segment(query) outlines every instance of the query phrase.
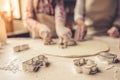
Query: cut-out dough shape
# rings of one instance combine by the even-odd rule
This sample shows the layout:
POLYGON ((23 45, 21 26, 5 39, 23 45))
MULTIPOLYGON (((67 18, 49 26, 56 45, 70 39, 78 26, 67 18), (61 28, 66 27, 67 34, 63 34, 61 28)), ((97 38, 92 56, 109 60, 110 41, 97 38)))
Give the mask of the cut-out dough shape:
MULTIPOLYGON (((90 56, 95 55, 101 53, 99 52, 109 51, 109 47, 105 42, 97 40, 89 40, 91 41, 86 41, 80 42, 75 46, 69 46, 68 48, 62 49, 57 46, 59 45, 46 45, 48 46, 44 45, 41 44, 40 47, 39 47, 42 52, 46 54, 54 56, 67 57, 72 58, 77 57, 90 56)), ((41 42, 42 44, 42 41, 41 42)))

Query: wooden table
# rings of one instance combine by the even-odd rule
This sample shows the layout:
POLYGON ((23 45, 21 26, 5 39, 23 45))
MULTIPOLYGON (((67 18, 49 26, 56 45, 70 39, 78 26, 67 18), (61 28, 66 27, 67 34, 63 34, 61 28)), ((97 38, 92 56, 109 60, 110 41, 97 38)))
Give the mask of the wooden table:
MULTIPOLYGON (((35 44, 34 42, 38 41, 38 43, 40 39, 36 39, 24 38, 11 38, 7 40, 7 45, 0 49, 0 80, 114 80, 114 73, 115 67, 111 69, 107 70, 105 70, 105 67, 108 66, 108 65, 101 63, 98 62, 99 66, 101 69, 101 73, 99 73, 95 75, 89 75, 79 74, 75 72, 73 62, 74 58, 65 58, 59 57, 47 56, 51 64, 51 66, 50 67, 41 69, 40 71, 35 73, 36 72, 26 72, 22 70, 22 62, 33 57, 37 56, 41 54, 44 54, 39 50, 39 46, 35 46, 35 44), (20 44, 28 44, 30 45, 30 49, 29 50, 17 53, 16 54, 13 50, 14 45, 15 46, 20 44), (14 69, 13 67, 14 65, 14 69), (11 68, 12 66, 12 70, 11 68)), ((96 39, 104 41, 109 44, 110 48, 110 52, 118 54, 119 57, 120 55, 120 48, 119 50, 120 43, 119 39, 114 39, 109 37, 103 36, 99 37, 94 37, 94 39, 96 39)), ((94 57, 86 57, 92 59, 96 61, 96 56, 92 56, 94 57)), ((120 65, 120 64, 116 64, 118 65, 113 65, 119 67, 120 65)))

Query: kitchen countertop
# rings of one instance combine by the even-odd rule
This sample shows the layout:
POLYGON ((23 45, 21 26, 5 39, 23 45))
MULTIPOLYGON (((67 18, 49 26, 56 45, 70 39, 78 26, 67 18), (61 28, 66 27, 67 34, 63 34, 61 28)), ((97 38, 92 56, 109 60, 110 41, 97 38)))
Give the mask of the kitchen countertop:
MULTIPOLYGON (((49 67, 40 69, 40 71, 38 72, 26 72, 22 70, 22 62, 26 60, 31 59, 33 57, 37 56, 41 54, 44 54, 39 50, 39 46, 36 46, 34 42, 37 41, 41 40, 39 39, 21 38, 9 38, 7 41, 7 45, 6 45, 1 49, 0 50, 0 80, 114 80, 114 72, 116 68, 120 66, 120 64, 114 65, 115 67, 111 68, 113 69, 105 70, 105 67, 109 66, 108 65, 100 62, 101 61, 97 61, 96 56, 88 57, 86 57, 95 60, 99 66, 101 70, 101 72, 95 75, 90 75, 80 74, 76 72, 75 72, 74 68, 73 61, 75 58, 71 58, 55 57, 46 55, 44 56, 47 56, 49 61, 52 64, 49 67), (30 48, 30 49, 25 51, 16 53, 13 51, 13 47, 21 44, 29 44, 30 48)), ((110 52, 118 55, 119 58, 120 54, 120 48, 119 50, 120 43, 120 39, 116 39, 105 36, 97 36, 92 38, 96 39, 101 40, 107 43, 110 47, 110 52)))

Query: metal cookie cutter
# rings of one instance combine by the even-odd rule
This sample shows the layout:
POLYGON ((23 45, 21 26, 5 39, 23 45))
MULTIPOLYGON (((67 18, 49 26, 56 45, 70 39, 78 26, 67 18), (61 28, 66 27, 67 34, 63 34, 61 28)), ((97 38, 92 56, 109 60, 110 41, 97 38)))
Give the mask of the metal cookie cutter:
POLYGON ((72 40, 69 41, 64 43, 59 43, 59 47, 63 49, 68 47, 69 46, 73 46, 77 45, 76 41, 72 40))
POLYGON ((115 54, 104 52, 105 53, 100 53, 97 57, 102 60, 107 61, 109 63, 119 63, 120 61, 117 57, 117 55, 115 54))
POLYGON ((75 69, 78 73, 82 73, 82 66, 86 64, 86 62, 85 58, 81 58, 73 60, 75 68, 75 69))
POLYGON ((27 61, 23 62, 23 70, 32 72, 36 72, 39 71, 40 68, 47 67, 50 65, 48 61, 48 58, 43 55, 39 55, 39 56, 33 58, 27 61))
POLYGON ((87 60, 87 62, 85 66, 83 66, 83 73, 93 75, 91 74, 95 74, 99 72, 100 72, 99 68, 98 68, 96 63, 92 60, 87 60))
POLYGON ((87 59, 89 60, 87 60, 83 58, 81 58, 79 59, 73 60, 75 67, 75 68, 78 73, 91 74, 89 75, 94 74, 95 74, 99 72, 100 72, 100 71, 97 66, 97 64, 92 60, 87 59))
POLYGON ((22 44, 24 45, 19 45, 14 47, 14 51, 16 52, 20 52, 26 50, 30 49, 29 48, 29 45, 27 44, 22 44))
POLYGON ((85 64, 86 64, 86 62, 85 58, 81 58, 73 60, 75 66, 81 66, 85 64))

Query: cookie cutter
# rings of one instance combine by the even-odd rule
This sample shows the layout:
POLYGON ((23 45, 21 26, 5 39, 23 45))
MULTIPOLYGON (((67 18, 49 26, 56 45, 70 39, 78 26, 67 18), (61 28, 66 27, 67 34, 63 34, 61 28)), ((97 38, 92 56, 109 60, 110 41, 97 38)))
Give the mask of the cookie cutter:
POLYGON ((92 75, 93 74, 99 73, 100 72, 99 68, 98 68, 96 63, 92 60, 88 59, 90 60, 87 60, 87 62, 85 66, 83 66, 83 73, 92 75))
POLYGON ((73 60, 75 66, 81 66, 85 64, 86 64, 86 62, 85 58, 81 58, 73 60))
POLYGON ((29 49, 29 45, 27 44, 22 44, 24 45, 19 45, 14 47, 14 52, 19 52, 24 51, 29 49))
POLYGON ((72 40, 69 41, 64 43, 59 43, 59 47, 63 49, 68 47, 69 46, 73 46, 77 45, 76 41, 72 40))
POLYGON ((97 66, 97 65, 94 61, 89 59, 87 60, 84 58, 81 58, 73 60, 75 68, 75 69, 78 73, 91 74, 89 75, 94 74, 95 74, 99 72, 100 72, 100 71, 97 66))
POLYGON ((82 66, 86 64, 86 60, 84 58, 81 58, 73 60, 75 68, 75 69, 78 73, 82 73, 82 66))
POLYGON ((35 72, 39 71, 40 68, 47 67, 49 66, 48 58, 43 55, 38 55, 40 56, 37 56, 31 59, 24 62, 23 61, 22 67, 23 65, 23 69, 24 71, 35 72))
POLYGON ((109 53, 105 52, 102 52, 104 53, 99 53, 101 54, 97 55, 98 58, 104 61, 107 61, 109 63, 119 63, 120 62, 119 59, 118 59, 116 54, 109 53))

